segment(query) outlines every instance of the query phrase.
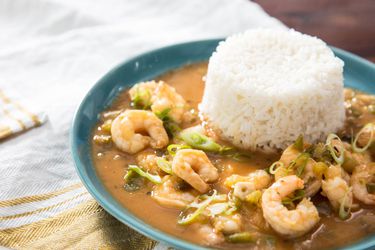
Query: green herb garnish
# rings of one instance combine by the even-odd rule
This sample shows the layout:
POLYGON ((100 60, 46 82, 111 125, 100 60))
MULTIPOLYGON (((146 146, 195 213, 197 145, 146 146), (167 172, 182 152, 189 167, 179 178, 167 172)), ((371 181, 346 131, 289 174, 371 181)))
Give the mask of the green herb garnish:
MULTIPOLYGON (((198 218, 210 204, 215 198, 217 194, 217 192, 215 189, 214 192, 211 196, 203 196, 203 197, 207 197, 205 200, 198 204, 195 204, 193 207, 197 209, 192 213, 189 214, 185 216, 184 217, 182 212, 180 215, 180 219, 178 220, 178 224, 183 225, 187 225, 192 223, 196 221, 198 218)), ((186 207, 189 209, 192 207, 190 206, 186 207)), ((198 198, 202 198, 202 196, 201 197, 198 198)))
POLYGON ((152 104, 151 101, 151 94, 149 90, 143 90, 141 91, 139 87, 137 87, 135 95, 132 97, 131 102, 131 106, 135 108, 136 109, 141 109, 146 110, 150 109, 152 104))
POLYGON ((238 233, 232 234, 226 237, 226 239, 228 242, 235 243, 246 243, 257 242, 255 241, 259 238, 259 234, 254 232, 242 232, 238 233))
POLYGON ((172 174, 172 166, 170 162, 162 158, 158 158, 157 160, 157 164, 159 168, 168 174, 172 174))
POLYGON ((297 150, 302 152, 304 148, 304 141, 302 133, 296 140, 293 145, 293 147, 297 150))
POLYGON ((305 191, 302 189, 300 189, 295 191, 293 197, 287 197, 283 199, 282 198, 282 203, 285 205, 290 205, 294 203, 296 201, 303 199, 305 195, 305 191))
POLYGON ((156 184, 160 184, 162 183, 161 178, 159 175, 153 175, 147 172, 145 172, 139 167, 135 165, 129 165, 128 169, 133 171, 137 173, 139 175, 147 179, 153 183, 156 184))
POLYGON ((327 138, 325 146, 326 146, 335 162, 340 165, 344 162, 344 152, 345 152, 343 144, 340 138, 335 134, 329 134, 327 138), (338 143, 334 143, 335 140, 338 143))
POLYGON ((183 131, 180 135, 181 139, 185 142, 190 146, 196 149, 199 149, 210 152, 214 152, 219 153, 223 151, 227 150, 227 147, 221 145, 215 142, 210 138, 198 132, 194 131, 183 131))
POLYGON ((170 144, 167 148, 168 152, 171 156, 175 156, 178 150, 185 149, 191 149, 191 147, 187 145, 179 144, 170 144))
POLYGON ((345 204, 347 203, 349 198, 349 194, 350 194, 352 190, 350 187, 349 189, 344 196, 340 204, 339 213, 339 218, 343 220, 347 219, 350 215, 351 209, 351 205, 353 204, 345 204))

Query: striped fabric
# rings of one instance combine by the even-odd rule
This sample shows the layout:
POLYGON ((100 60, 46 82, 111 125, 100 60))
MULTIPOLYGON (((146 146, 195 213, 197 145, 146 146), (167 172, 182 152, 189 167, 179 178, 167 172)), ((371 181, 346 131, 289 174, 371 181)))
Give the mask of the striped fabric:
POLYGON ((20 102, 20 98, 14 95, 10 95, 11 92, 7 93, 0 89, 0 140, 7 137, 12 135, 29 129, 33 127, 39 126, 46 121, 46 117, 45 113, 40 111, 29 105, 27 107, 20 102))
POLYGON ((0 201, 0 245, 3 246, 18 249, 123 249, 126 245, 126 249, 148 250, 155 248, 156 242, 147 238, 124 225, 105 212, 87 192, 81 183, 76 183, 67 187, 42 194, 22 197, 14 199, 0 201))

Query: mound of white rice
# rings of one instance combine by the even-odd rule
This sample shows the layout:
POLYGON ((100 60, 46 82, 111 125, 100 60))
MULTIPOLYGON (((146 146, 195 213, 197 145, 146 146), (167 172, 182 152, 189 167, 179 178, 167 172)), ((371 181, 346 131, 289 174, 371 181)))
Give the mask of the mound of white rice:
POLYGON ((223 138, 230 141, 236 146, 247 149, 264 148, 262 149, 284 148, 291 144, 300 134, 304 135, 305 140, 312 142, 323 139, 331 132, 335 132, 343 126, 345 115, 343 88, 343 62, 337 58, 322 40, 291 30, 286 31, 280 30, 256 29, 232 36, 221 42, 211 57, 209 63, 204 94, 200 107, 200 111, 213 127, 220 131, 223 138))

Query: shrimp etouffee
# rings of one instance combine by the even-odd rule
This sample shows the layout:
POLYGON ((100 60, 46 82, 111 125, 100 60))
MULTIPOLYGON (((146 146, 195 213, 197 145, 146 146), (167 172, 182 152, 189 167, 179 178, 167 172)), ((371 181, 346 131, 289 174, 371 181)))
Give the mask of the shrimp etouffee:
POLYGON ((296 138, 295 142, 284 150, 271 153, 242 151, 219 139, 218 134, 202 121, 198 109, 204 87, 203 78, 207 69, 207 63, 198 63, 172 71, 153 81, 141 82, 122 92, 110 108, 101 114, 100 120, 92 135, 92 154, 97 173, 110 193, 125 207, 147 223, 168 233, 193 242, 215 248, 234 249, 323 249, 347 245, 375 233, 375 96, 345 88, 346 124, 340 131, 330 134, 322 141, 313 143, 306 141, 302 135, 296 138))

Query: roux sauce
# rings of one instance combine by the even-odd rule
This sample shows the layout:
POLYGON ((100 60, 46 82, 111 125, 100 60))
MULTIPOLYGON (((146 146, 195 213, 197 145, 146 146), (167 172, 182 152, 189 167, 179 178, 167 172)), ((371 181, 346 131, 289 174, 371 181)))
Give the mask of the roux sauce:
MULTIPOLYGON (((195 231, 193 226, 181 226, 176 223, 180 210, 166 208, 159 205, 150 196, 151 184, 142 189, 132 193, 125 191, 123 178, 126 172, 127 165, 136 163, 135 157, 121 152, 112 144, 104 146, 92 143, 92 155, 97 174, 105 186, 117 201, 142 220, 158 229, 180 238, 200 244, 204 243, 202 237, 195 231)), ((277 249, 308 249, 327 248, 343 246, 361 239, 375 232, 375 210, 364 206, 352 215, 350 219, 342 221, 333 214, 326 199, 318 196, 313 199, 314 203, 318 208, 322 220, 315 229, 303 237, 292 240, 286 240, 274 233, 269 227, 265 226, 261 230, 266 233, 275 236, 275 245, 277 249)), ((163 80, 175 88, 193 108, 197 108, 203 94, 204 84, 202 78, 206 73, 208 63, 198 63, 181 68, 163 75, 158 79, 163 80)), ((256 170, 268 167, 279 158, 280 154, 268 155, 257 152, 252 153, 252 157, 244 162, 239 162, 226 158, 220 158, 209 155, 214 164, 222 170, 219 181, 213 186, 221 193, 229 192, 222 184, 226 177, 234 173, 244 175, 256 170)), ((130 99, 125 89, 118 97, 109 110, 120 110, 129 108, 130 99)), ((243 219, 247 221, 259 220, 260 224, 264 223, 261 213, 258 209, 245 209, 243 219)), ((214 247, 230 249, 239 249, 256 245, 253 244, 234 244, 225 243, 214 247)), ((98 135, 105 134, 100 129, 101 121, 95 129, 94 134, 98 135)), ((360 122, 374 121, 374 116, 370 116, 360 122)), ((258 246, 258 249, 264 249, 265 246, 258 246)))

